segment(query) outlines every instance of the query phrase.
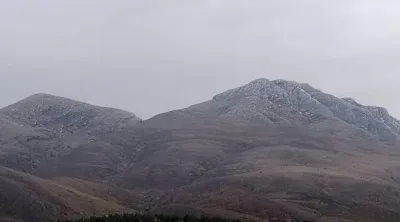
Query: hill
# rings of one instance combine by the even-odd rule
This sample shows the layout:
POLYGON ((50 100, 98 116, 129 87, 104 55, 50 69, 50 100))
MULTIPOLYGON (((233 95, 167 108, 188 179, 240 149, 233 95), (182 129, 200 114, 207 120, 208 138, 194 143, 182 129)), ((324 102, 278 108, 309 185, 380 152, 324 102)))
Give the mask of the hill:
POLYGON ((135 211, 125 206, 116 201, 105 200, 82 192, 76 189, 51 180, 46 180, 6 168, 0 166, 0 221, 8 219, 15 221, 44 221, 55 220, 84 217, 95 215, 101 215, 119 212, 120 213, 131 213, 135 211))

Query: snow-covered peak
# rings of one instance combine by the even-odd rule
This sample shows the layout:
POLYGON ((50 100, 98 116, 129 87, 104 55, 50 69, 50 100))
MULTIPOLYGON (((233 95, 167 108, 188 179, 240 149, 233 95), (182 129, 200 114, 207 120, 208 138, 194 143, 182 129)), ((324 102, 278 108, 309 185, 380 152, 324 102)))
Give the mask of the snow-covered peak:
POLYGON ((400 121, 389 115, 388 111, 384 108, 371 106, 364 106, 350 98, 339 98, 321 91, 305 83, 301 83, 281 79, 275 80, 261 79, 257 79, 245 85, 222 93, 215 96, 211 102, 202 104, 194 107, 198 110, 208 110, 210 114, 213 106, 215 110, 211 113, 216 113, 221 117, 227 117, 247 120, 252 122, 270 124, 301 124, 309 126, 318 125, 325 121, 337 121, 354 126, 354 127, 366 132, 372 136, 389 143, 395 143, 400 137, 400 121))
POLYGON ((214 97, 215 100, 227 100, 234 99, 238 97, 258 97, 266 99, 275 98, 284 98, 288 95, 285 95, 285 91, 275 84, 267 79, 257 79, 244 86, 229 90, 214 97))

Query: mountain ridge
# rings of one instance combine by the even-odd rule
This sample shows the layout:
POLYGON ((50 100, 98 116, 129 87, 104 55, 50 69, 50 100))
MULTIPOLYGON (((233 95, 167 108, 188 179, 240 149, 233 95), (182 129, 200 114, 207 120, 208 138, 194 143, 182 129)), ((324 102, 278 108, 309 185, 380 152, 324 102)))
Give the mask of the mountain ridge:
POLYGON ((160 114, 143 121, 135 118, 130 112, 100 107, 46 94, 36 94, 0 110, 0 183, 4 184, 0 198, 5 202, 0 207, 0 218, 37 218, 35 209, 41 209, 41 219, 48 220, 69 217, 78 217, 81 212, 88 216, 107 213, 114 210, 156 213, 160 212, 177 213, 210 214, 222 216, 232 216, 245 215, 260 218, 265 221, 396 221, 400 216, 400 195, 397 189, 400 185, 400 150, 396 143, 390 143, 384 138, 387 129, 389 140, 396 136, 397 121, 383 109, 364 106, 349 99, 341 99, 316 89, 307 84, 302 84, 291 81, 261 79, 217 95, 211 100, 182 109, 160 114), (14 199, 18 193, 24 194, 18 197, 21 205, 12 210, 14 199), (85 207, 81 210, 77 209, 73 201, 74 197, 85 207), (99 199, 100 206, 91 209, 91 201, 99 199), (60 215, 63 209, 70 209, 67 215, 60 215), (29 196, 31 190, 44 196, 37 195, 29 196), (42 201, 46 203, 46 208, 40 208, 42 201))
POLYGON ((286 125, 284 124, 308 126, 325 121, 338 121, 352 125, 374 137, 382 142, 393 145, 397 143, 400 138, 400 121, 390 115, 386 108, 375 106, 364 106, 352 99, 346 98, 342 99, 326 93, 314 88, 308 84, 284 80, 280 79, 271 81, 267 79, 257 79, 247 84, 221 93, 215 96, 209 101, 189 107, 190 110, 198 111, 213 112, 213 115, 219 117, 232 117, 248 120, 252 122, 259 122, 274 125, 286 125))

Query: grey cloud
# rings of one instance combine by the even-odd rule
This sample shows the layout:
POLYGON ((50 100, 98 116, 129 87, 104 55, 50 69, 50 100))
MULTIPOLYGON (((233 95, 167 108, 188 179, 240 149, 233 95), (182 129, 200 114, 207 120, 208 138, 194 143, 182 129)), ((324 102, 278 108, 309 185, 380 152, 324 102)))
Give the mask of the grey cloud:
POLYGON ((145 118, 160 112, 181 108, 209 99, 216 93, 244 84, 256 78, 281 78, 306 82, 331 94, 353 97, 365 104, 375 104, 387 107, 394 115, 400 117, 400 107, 397 103, 396 95, 400 94, 397 84, 400 80, 398 60, 400 56, 400 14, 400 2, 393 0, 382 1, 366 0, 309 0, 305 1, 289 0, 276 1, 268 0, 241 1, 237 0, 172 1, 104 0, 62 0, 58 1, 44 0, 31 1, 23 0, 2 2, 0 12, 0 107, 36 92, 46 92, 101 105, 112 106, 132 111, 145 118))

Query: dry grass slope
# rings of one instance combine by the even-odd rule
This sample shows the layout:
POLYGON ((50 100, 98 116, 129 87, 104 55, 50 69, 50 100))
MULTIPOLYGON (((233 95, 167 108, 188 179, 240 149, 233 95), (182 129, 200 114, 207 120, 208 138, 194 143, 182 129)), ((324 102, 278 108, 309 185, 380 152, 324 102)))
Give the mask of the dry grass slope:
POLYGON ((60 219, 64 219, 84 216, 101 215, 118 212, 119 213, 136 212, 128 207, 121 206, 118 202, 110 200, 104 200, 99 197, 84 193, 76 189, 54 181, 42 179, 6 168, 0 166, 0 211, 3 215, 3 221, 5 217, 12 218, 18 215, 20 220, 27 221, 46 221, 60 219))

